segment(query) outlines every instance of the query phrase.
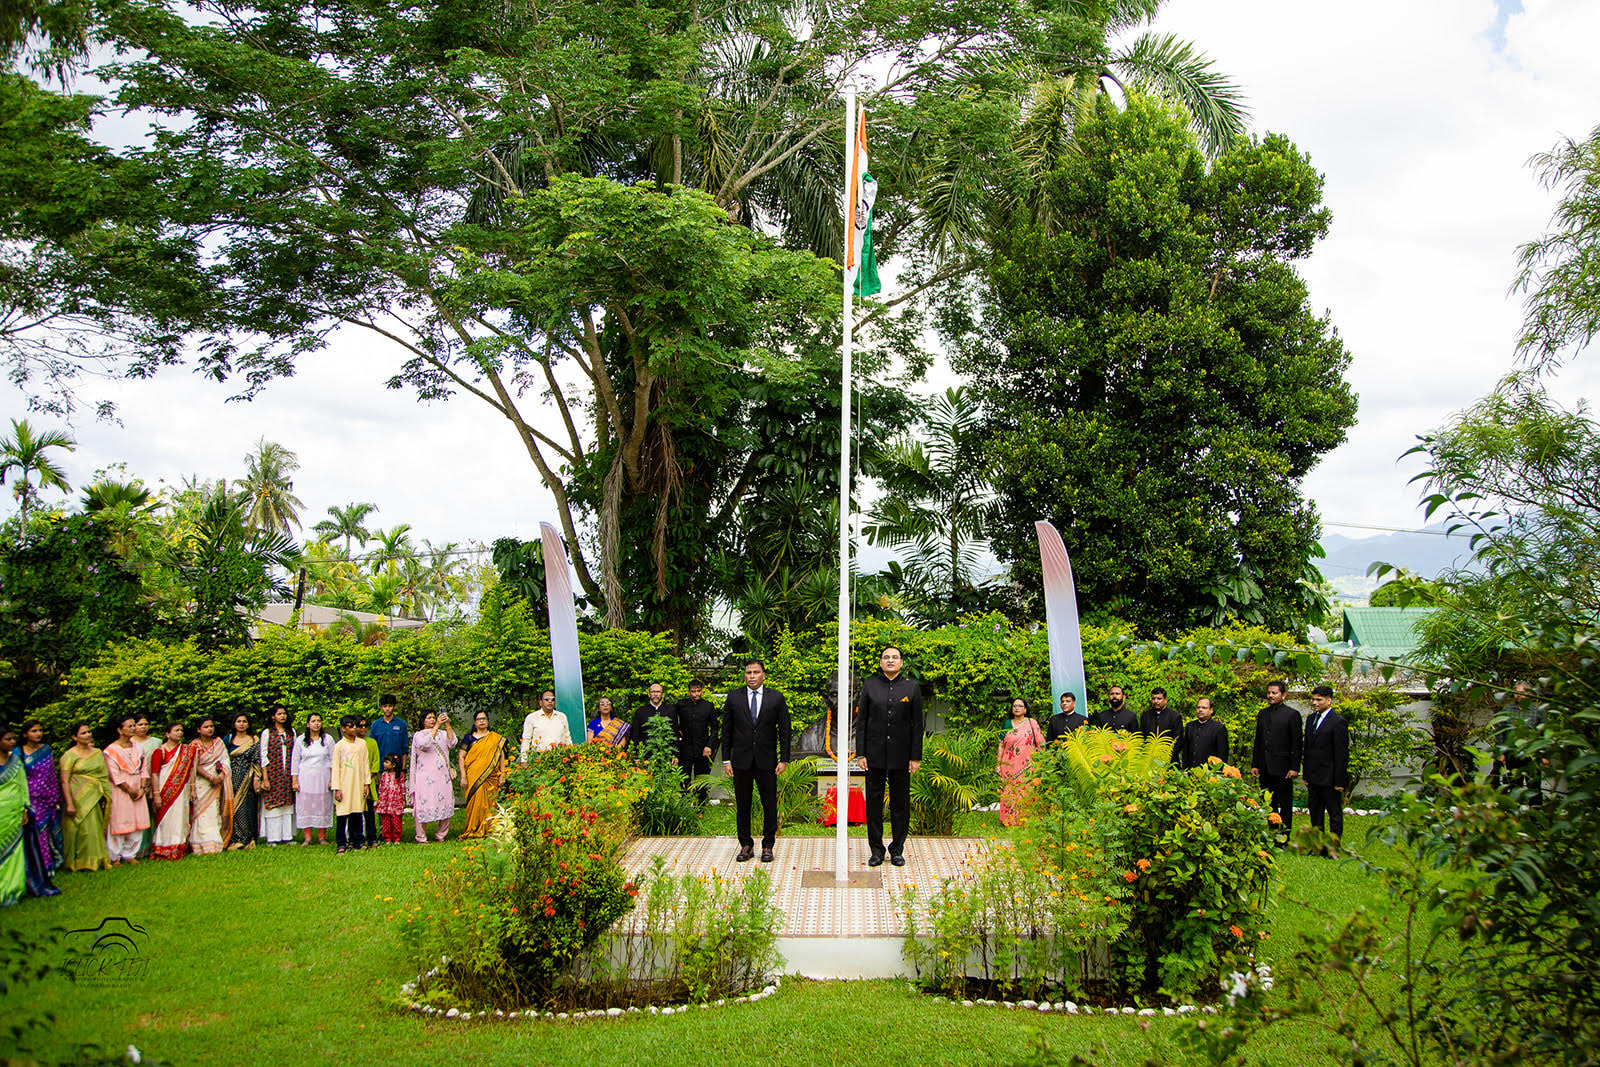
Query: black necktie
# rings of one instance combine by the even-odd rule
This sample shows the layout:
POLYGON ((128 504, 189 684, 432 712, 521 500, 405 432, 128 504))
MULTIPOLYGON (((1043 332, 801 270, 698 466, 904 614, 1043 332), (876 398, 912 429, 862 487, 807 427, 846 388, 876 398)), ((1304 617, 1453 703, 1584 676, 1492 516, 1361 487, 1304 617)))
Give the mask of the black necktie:
POLYGON ((755 689, 748 689, 750 717, 752 724, 756 724, 758 716, 759 690, 755 689))

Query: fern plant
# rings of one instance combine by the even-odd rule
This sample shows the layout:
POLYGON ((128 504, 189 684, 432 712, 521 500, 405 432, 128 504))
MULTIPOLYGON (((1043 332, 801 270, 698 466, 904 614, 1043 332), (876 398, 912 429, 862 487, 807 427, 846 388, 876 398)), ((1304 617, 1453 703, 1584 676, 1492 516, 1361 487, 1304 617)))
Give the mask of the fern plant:
MULTIPOLYGON (((817 790, 816 772, 818 760, 815 756, 791 761, 777 779, 777 799, 779 828, 819 821, 821 813, 821 799, 817 790)), ((759 791, 752 794, 752 825, 760 827, 762 808, 759 791)), ((725 785, 731 790, 731 781, 725 785)))
POLYGON ((994 768, 999 734, 994 731, 972 731, 931 736, 925 741, 923 759, 917 772, 911 776, 909 790, 910 796, 911 832, 920 835, 952 835, 957 815, 970 811, 977 806, 994 802, 998 797, 1000 782, 994 768))
POLYGON ((1036 775, 1057 785, 1069 786, 1083 802, 1091 802, 1108 782, 1140 781, 1148 778, 1154 769, 1171 763, 1174 741, 1163 734, 1146 738, 1138 734, 1085 726, 1059 740, 1049 749, 1035 755, 1032 766, 1036 775))

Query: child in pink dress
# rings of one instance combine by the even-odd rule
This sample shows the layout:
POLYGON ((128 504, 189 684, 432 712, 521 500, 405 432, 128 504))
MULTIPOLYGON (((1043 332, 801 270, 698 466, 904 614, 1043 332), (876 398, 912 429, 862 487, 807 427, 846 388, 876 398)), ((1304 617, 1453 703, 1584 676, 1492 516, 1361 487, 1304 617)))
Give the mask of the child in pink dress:
POLYGON ((399 757, 392 755, 384 759, 378 789, 378 795, 375 810, 381 821, 380 835, 384 842, 396 843, 401 840, 402 817, 406 799, 405 781, 399 767, 399 757))

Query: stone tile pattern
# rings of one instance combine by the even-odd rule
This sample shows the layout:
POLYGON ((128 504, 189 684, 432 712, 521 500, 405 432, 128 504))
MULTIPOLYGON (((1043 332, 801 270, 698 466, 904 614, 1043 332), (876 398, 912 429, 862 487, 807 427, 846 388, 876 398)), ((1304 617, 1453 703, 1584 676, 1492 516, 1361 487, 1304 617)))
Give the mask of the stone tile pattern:
MULTIPOLYGON (((624 854, 623 865, 632 875, 647 870, 659 854, 677 872, 742 878, 765 866, 773 879, 776 904, 788 918, 782 937, 899 937, 905 934, 905 921, 897 903, 902 886, 914 885, 922 896, 937 891, 944 878, 962 874, 978 861, 989 844, 982 838, 910 838, 905 846, 906 866, 881 865, 882 890, 854 888, 806 888, 801 884, 806 871, 833 871, 837 841, 831 837, 778 837, 774 863, 761 865, 759 858, 742 864, 734 862, 739 845, 734 837, 635 838, 624 854)), ((850 838, 849 849, 851 871, 867 871, 868 846, 865 838, 850 838)), ((630 920, 625 918, 618 927, 627 931, 630 920)))

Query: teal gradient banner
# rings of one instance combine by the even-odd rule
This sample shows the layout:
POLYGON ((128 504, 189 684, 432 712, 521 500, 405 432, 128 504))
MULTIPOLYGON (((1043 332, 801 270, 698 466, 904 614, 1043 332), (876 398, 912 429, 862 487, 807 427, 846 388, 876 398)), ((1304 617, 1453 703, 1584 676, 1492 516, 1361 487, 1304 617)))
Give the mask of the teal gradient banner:
POLYGON ((1052 702, 1051 708, 1040 711, 1039 718, 1045 719, 1059 711, 1061 695, 1068 691, 1075 693, 1077 711, 1087 716, 1091 709, 1088 703, 1079 618, 1070 559, 1060 536, 1051 523, 1039 520, 1036 529, 1040 549, 1048 643, 1050 657, 1052 702))
POLYGON ((587 738, 587 721, 574 598, 563 541, 555 527, 549 523, 541 523, 541 547, 545 573, 549 631, 552 657, 552 688, 556 695, 557 709, 567 716, 574 743, 580 743, 587 738))

